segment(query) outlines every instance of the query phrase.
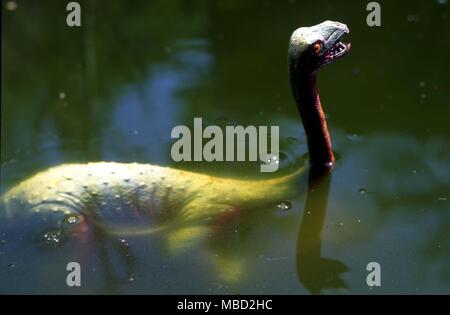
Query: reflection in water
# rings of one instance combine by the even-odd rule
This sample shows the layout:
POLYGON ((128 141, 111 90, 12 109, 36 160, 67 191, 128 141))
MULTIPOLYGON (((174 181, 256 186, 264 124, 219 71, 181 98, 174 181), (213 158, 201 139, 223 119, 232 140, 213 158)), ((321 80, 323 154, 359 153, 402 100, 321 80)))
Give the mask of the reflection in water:
POLYGON ((102 271, 104 282, 101 292, 118 293, 120 288, 120 284, 129 281, 133 281, 135 276, 135 257, 127 241, 127 240, 114 237, 110 235, 103 229, 97 227, 93 227, 92 236, 93 247, 98 248, 99 264, 102 269, 102 271), (123 266, 125 270, 125 276, 117 270, 115 270, 112 257, 115 251, 119 257, 120 261, 119 267, 123 266))
POLYGON ((173 127, 180 124, 183 115, 187 106, 186 101, 179 95, 193 88, 208 74, 213 61, 212 56, 204 49, 208 42, 199 39, 190 41, 182 40, 177 41, 173 44, 177 52, 172 54, 166 62, 152 66, 141 83, 121 87, 120 92, 114 103, 114 108, 110 114, 111 118, 110 125, 103 132, 110 137, 104 137, 102 147, 105 160, 121 160, 124 148, 117 146, 119 138, 129 148, 146 159, 150 158, 155 163, 166 164, 171 162, 167 149, 170 143, 170 134, 173 127))
MULTIPOLYGON (((383 266, 384 283, 381 292, 450 292, 450 276, 449 145, 449 89, 448 57, 441 53, 430 59, 428 41, 439 52, 448 51, 449 5, 436 1, 408 2, 408 13, 403 5, 393 2, 383 4, 390 13, 383 18, 391 26, 374 31, 361 23, 361 8, 352 4, 322 0, 308 3, 304 1, 218 1, 204 6, 184 1, 153 0, 129 5, 123 2, 100 7, 93 0, 83 7, 85 20, 83 30, 68 29, 65 24, 64 6, 54 5, 55 1, 23 2, 13 11, 2 10, 2 37, 1 192, 5 191, 36 172, 61 163, 108 160, 141 162, 168 165, 166 153, 172 123, 187 124, 198 114, 211 124, 220 116, 222 125, 280 125, 281 138, 305 139, 288 85, 286 73, 286 47, 289 33, 300 25, 312 25, 326 18, 344 20, 352 29, 350 36, 355 48, 351 58, 331 66, 319 81, 330 123, 335 148, 343 157, 334 171, 325 215, 325 188, 307 201, 318 206, 306 209, 298 243, 299 200, 292 199, 292 209, 274 215, 260 210, 241 214, 212 237, 207 235, 204 242, 176 256, 167 255, 167 238, 157 236, 134 239, 127 237, 133 267, 127 268, 126 253, 119 254, 120 241, 100 231, 90 247, 69 242, 48 250, 20 238, 20 233, 33 231, 34 226, 23 223, 14 228, 0 219, 0 292, 75 292, 64 285, 66 262, 79 259, 85 271, 81 291, 161 293, 294 293, 317 292, 328 285, 314 285, 315 281, 326 283, 316 266, 321 266, 320 252, 345 263, 351 271, 344 275, 350 292, 368 293, 363 270, 368 261, 375 259, 383 266), (221 279, 218 270, 228 270, 230 275, 241 275, 243 284, 232 292, 221 279), (299 269, 304 286, 300 286, 295 273, 295 260, 300 264, 299 269), (128 122, 124 113, 135 109, 133 120, 128 122), (209 268, 212 260, 223 268, 209 268), (125 281, 129 274, 135 274, 135 281, 125 281), (408 21, 407 14, 417 16, 416 21, 408 21), (266 257, 284 257, 269 262, 266 257), (294 257, 296 245, 301 259, 294 257)), ((212 174, 242 177, 253 174, 256 168, 245 164, 194 163, 170 166, 212 174)), ((299 156, 307 150, 303 143, 280 145, 291 156, 299 156)))
POLYGON ((303 219, 300 227, 297 244, 297 274, 300 281, 310 292, 316 294, 325 289, 334 288, 347 288, 345 282, 340 278, 340 274, 348 270, 347 266, 339 261, 321 257, 321 241, 323 228, 325 220, 328 197, 331 175, 331 169, 322 167, 312 167, 309 172, 308 185, 308 190, 303 219))

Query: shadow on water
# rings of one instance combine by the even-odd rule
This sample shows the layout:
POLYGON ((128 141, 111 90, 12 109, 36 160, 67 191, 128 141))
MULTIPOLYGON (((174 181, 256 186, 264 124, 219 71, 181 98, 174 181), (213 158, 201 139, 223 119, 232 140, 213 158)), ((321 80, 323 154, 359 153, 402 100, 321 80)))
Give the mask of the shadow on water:
POLYGON ((102 229, 94 228, 92 241, 97 245, 94 246, 98 247, 99 265, 102 270, 103 278, 103 286, 98 292, 119 293, 121 288, 121 284, 128 282, 134 281, 135 273, 135 257, 132 250, 128 244, 127 240, 119 238, 112 237, 103 230, 102 229), (111 256, 115 251, 120 259, 119 268, 121 264, 124 267, 125 273, 116 270, 111 262, 112 261, 111 256))
POLYGON ((318 166, 311 168, 309 172, 308 185, 308 190, 305 205, 304 212, 299 231, 297 243, 297 273, 299 280, 311 293, 316 294, 320 293, 326 289, 332 289, 347 288, 345 282, 340 278, 340 274, 348 270, 347 266, 339 261, 322 257, 321 252, 322 234, 325 221, 327 204, 331 178, 331 169, 318 166))

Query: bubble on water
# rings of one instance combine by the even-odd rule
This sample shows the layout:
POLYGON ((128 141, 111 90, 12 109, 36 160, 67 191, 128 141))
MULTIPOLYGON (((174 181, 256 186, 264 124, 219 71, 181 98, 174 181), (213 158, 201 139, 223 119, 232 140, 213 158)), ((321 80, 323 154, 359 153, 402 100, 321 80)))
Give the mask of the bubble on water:
POLYGON ((359 191, 359 194, 363 195, 367 194, 367 190, 364 188, 359 188, 358 193, 359 191))
POLYGON ((264 163, 268 165, 275 164, 279 164, 279 160, 278 156, 273 155, 264 160, 264 163))
POLYGON ((447 201, 447 197, 438 197, 437 200, 440 201, 447 201))
POLYGON ((358 219, 357 222, 360 223, 361 223, 361 219, 358 219))
POLYGON ((424 99, 428 96, 424 93, 421 93, 420 96, 421 99, 424 99))
POLYGON ((67 223, 72 225, 75 224, 79 223, 80 220, 79 217, 73 216, 71 216, 67 218, 67 223))
POLYGON ((277 208, 281 210, 286 211, 291 209, 292 205, 290 201, 282 201, 276 204, 277 208))
POLYGON ((124 246, 128 246, 129 244, 127 240, 125 239, 119 239, 119 242, 124 246))
POLYGON ((424 81, 420 81, 419 84, 419 86, 423 88, 424 86, 425 88, 425 82, 424 81))
POLYGON ((418 173, 417 170, 413 169, 415 170, 412 170, 412 172, 414 175, 418 173))
POLYGON ((7 265, 10 270, 14 270, 16 267, 16 265, 12 263, 11 263, 7 265))
POLYGON ((136 279, 135 278, 134 274, 130 274, 132 275, 129 275, 127 280, 130 282, 132 282, 136 279))
POLYGON ((65 99, 66 95, 64 92, 60 92, 58 96, 60 97, 58 98, 62 100, 63 99, 65 99))
POLYGON ((60 230, 56 230, 54 231, 50 231, 43 234, 43 238, 46 244, 50 245, 57 246, 62 242, 62 233, 60 230))
POLYGON ((342 226, 345 224, 342 222, 340 222, 339 225, 342 226))

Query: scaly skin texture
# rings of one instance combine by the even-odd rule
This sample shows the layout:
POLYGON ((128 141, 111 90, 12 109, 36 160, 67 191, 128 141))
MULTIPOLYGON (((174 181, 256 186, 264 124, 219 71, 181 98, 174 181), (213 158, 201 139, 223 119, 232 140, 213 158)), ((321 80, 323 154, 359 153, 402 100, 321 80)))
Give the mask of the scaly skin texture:
POLYGON ((211 217, 215 218, 229 212, 271 204, 294 193, 291 184, 301 170, 287 176, 274 179, 250 181, 217 177, 147 164, 128 164, 107 162, 83 164, 67 164, 48 169, 20 183, 3 196, 7 217, 29 213, 53 213, 62 217, 73 215, 82 215, 92 223, 101 226, 107 226, 110 232, 123 235, 130 234, 134 235, 147 234, 176 225, 207 224, 204 220, 211 217))

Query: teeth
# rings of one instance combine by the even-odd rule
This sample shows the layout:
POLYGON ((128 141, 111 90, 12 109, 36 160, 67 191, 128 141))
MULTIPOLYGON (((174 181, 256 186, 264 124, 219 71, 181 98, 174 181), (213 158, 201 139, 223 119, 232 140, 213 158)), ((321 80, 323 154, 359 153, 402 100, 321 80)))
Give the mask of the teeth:
POLYGON ((341 42, 336 43, 331 49, 331 52, 332 54, 336 54, 342 52, 347 47, 341 42))

